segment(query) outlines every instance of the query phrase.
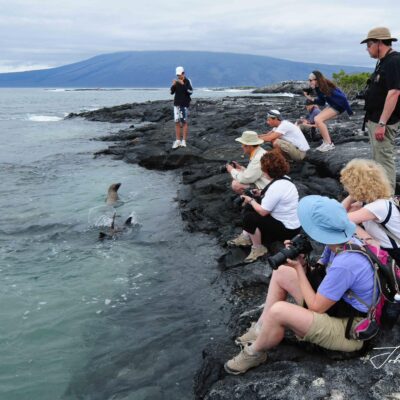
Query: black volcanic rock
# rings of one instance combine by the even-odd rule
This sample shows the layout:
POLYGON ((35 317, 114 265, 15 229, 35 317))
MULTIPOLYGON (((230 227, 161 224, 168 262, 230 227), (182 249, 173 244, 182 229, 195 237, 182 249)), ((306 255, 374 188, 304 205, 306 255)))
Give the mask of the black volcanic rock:
MULTIPOLYGON (((240 231, 240 211, 233 206, 230 179, 223 167, 227 160, 236 160, 245 164, 239 144, 233 140, 245 130, 266 131, 265 121, 266 109, 279 108, 286 118, 292 121, 304 114, 304 97, 276 97, 254 96, 212 100, 200 99, 192 102, 188 143, 187 148, 171 149, 174 133, 174 123, 171 118, 172 102, 163 101, 119 106, 80 114, 79 116, 95 121, 132 122, 134 126, 98 140, 114 142, 95 156, 104 154, 149 168, 158 170, 175 169, 182 175, 182 184, 178 189, 178 199, 182 216, 189 231, 201 231, 215 236, 221 245, 221 253, 216 268, 220 269, 219 285, 231 288, 225 300, 231 304, 232 313, 228 324, 226 337, 215 338, 203 352, 203 361, 194 379, 194 391, 196 399, 216 400, 301 399, 369 399, 398 398, 400 394, 400 370, 394 363, 387 363, 376 370, 368 359, 380 353, 371 347, 394 347, 400 344, 400 328, 398 324, 391 332, 381 335, 362 352, 351 354, 328 351, 306 343, 299 343, 289 331, 281 344, 269 352, 267 363, 241 376, 227 376, 222 365, 240 350, 232 340, 247 329, 251 321, 256 320, 261 312, 272 270, 263 260, 249 265, 243 264, 247 250, 226 248, 225 242, 240 231)), ((356 102, 352 105, 356 113, 351 119, 343 115, 328 124, 336 148, 333 152, 321 153, 311 149, 302 163, 292 163, 290 174, 298 188, 300 195, 321 194, 340 199, 344 194, 338 179, 341 168, 354 157, 370 157, 367 136, 360 130, 363 116, 362 105, 356 102)), ((314 149, 320 143, 311 143, 314 149)), ((400 167, 397 161, 397 172, 400 167)))

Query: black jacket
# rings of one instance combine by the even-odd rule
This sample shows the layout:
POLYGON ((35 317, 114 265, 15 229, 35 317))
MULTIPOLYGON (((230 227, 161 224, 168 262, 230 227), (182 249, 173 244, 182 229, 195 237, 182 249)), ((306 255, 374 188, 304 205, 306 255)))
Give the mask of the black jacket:
MULTIPOLYGON (((400 89, 400 53, 393 51, 378 62, 374 72, 368 81, 368 85, 365 96, 365 101, 366 119, 378 123, 383 109, 388 91, 394 89, 400 89)), ((390 125, 396 123, 400 120, 400 100, 398 100, 395 108, 387 123, 390 125)))
POLYGON ((189 79, 185 77, 184 79, 184 83, 183 84, 177 83, 170 88, 171 94, 175 94, 174 101, 174 106, 176 106, 189 107, 191 99, 191 95, 193 91, 193 89, 191 83, 189 79))

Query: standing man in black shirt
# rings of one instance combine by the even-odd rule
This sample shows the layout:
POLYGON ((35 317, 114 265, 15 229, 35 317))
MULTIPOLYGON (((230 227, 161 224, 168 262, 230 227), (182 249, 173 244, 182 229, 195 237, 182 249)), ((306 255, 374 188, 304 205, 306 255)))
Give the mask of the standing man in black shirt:
POLYGON ((174 119, 175 123, 176 139, 173 143, 172 149, 175 149, 179 147, 186 147, 186 143, 188 131, 188 111, 191 99, 191 95, 193 91, 190 80, 185 75, 184 69, 181 65, 176 68, 176 73, 177 79, 174 79, 170 90, 171 94, 175 94, 174 99, 174 119), (183 130, 183 136, 181 142, 181 127, 183 130))
POLYGON ((365 38, 360 44, 367 43, 367 50, 371 58, 377 59, 375 70, 368 81, 365 97, 365 109, 366 113, 365 118, 370 140, 373 159, 382 165, 386 171, 394 192, 396 184, 395 153, 395 137, 400 121, 400 54, 392 49, 391 44, 398 39, 392 37, 388 28, 384 27, 378 27, 369 31, 366 40, 365 38))

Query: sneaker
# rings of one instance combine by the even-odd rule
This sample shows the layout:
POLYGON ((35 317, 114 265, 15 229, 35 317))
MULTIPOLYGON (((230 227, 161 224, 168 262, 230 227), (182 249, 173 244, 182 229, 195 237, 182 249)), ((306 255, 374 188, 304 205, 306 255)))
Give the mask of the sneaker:
POLYGON ((244 373, 248 370, 252 368, 256 367, 265 362, 267 358, 266 352, 260 352, 254 355, 251 355, 248 350, 249 346, 245 346, 241 352, 235 357, 230 360, 224 364, 224 368, 226 372, 230 374, 237 375, 244 373))
POLYGON ((179 140, 175 140, 172 146, 172 149, 176 149, 176 148, 180 147, 181 143, 181 141, 179 140))
POLYGON ((251 325, 247 332, 245 333, 241 336, 235 339, 235 344, 244 346, 252 343, 256 340, 257 336, 256 331, 256 322, 251 322, 251 325))
POLYGON ((186 141, 184 140, 182 140, 180 144, 181 147, 186 147, 186 141))
POLYGON ((241 233, 239 236, 233 239, 228 241, 227 244, 231 246, 240 246, 247 247, 252 246, 252 242, 249 236, 244 234, 245 233, 241 233))
POLYGON ((253 246, 250 253, 244 260, 245 263, 250 263, 255 261, 259 258, 268 253, 268 249, 265 246, 261 245, 260 246, 254 247, 253 246))
POLYGON ((335 149, 335 145, 333 143, 329 143, 323 142, 320 146, 315 149, 318 151, 323 152, 327 152, 331 150, 335 149))

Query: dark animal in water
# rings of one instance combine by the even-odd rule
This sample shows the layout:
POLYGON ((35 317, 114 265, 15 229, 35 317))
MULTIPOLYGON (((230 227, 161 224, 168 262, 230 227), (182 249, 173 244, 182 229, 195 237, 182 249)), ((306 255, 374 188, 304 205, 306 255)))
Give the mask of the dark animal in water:
POLYGON ((102 240, 107 239, 111 239, 115 238, 117 234, 123 232, 124 228, 126 228, 130 226, 132 226, 132 219, 133 219, 132 215, 128 217, 124 224, 125 225, 121 228, 116 228, 115 225, 116 211, 113 216, 112 223, 111 222, 109 233, 101 232, 99 232, 99 239, 102 240))

